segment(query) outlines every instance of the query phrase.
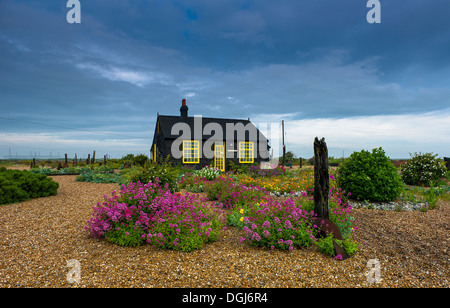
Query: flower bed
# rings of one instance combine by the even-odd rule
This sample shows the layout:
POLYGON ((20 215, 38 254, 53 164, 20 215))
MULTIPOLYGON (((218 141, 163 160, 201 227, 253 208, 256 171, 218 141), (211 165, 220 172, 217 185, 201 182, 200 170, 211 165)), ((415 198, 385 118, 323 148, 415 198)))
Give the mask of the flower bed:
POLYGON ((235 179, 240 183, 247 186, 257 186, 263 188, 268 191, 275 194, 286 194, 298 192, 311 192, 313 188, 314 182, 313 172, 304 171, 299 173, 293 174, 285 174, 272 176, 268 177, 264 176, 252 176, 244 174, 234 176, 235 179))
MULTIPOLYGON (((336 254, 331 238, 320 232, 317 225, 313 223, 313 218, 317 216, 314 212, 314 204, 312 199, 305 192, 299 197, 280 201, 272 197, 265 198, 264 201, 257 203, 247 203, 241 208, 234 208, 228 216, 228 223, 244 231, 245 235, 241 238, 241 242, 245 242, 250 245, 272 249, 291 250, 295 247, 308 247, 312 245, 317 245, 320 251, 333 257, 341 257, 336 254)), ((330 191, 330 220, 336 224, 344 238, 339 243, 350 256, 358 250, 358 244, 352 240, 353 232, 357 230, 353 225, 355 220, 352 214, 352 207, 344 201, 345 197, 340 189, 332 188, 330 191)))
MULTIPOLYGON (((136 246, 146 243, 166 249, 189 251, 200 248, 206 243, 215 241, 225 220, 229 225, 237 227, 245 233, 240 242, 245 242, 250 245, 272 249, 291 250, 295 247, 308 247, 316 244, 321 251, 333 257, 337 257, 331 240, 322 233, 314 223, 314 204, 311 197, 304 191, 299 197, 281 201, 264 188, 244 185, 230 177, 222 176, 210 181, 192 174, 184 175, 180 183, 180 187, 202 187, 208 198, 203 199, 188 193, 184 196, 180 193, 171 193, 167 185, 163 189, 157 182, 144 185, 139 182, 123 186, 119 194, 113 193, 112 197, 105 196, 106 201, 94 208, 94 215, 86 227, 92 236, 101 237, 119 245, 136 246), (218 217, 224 217, 222 222, 218 217)), ((333 187, 330 191, 330 220, 336 224, 344 238, 341 244, 350 256, 357 250, 357 244, 352 241, 353 225, 352 208, 345 201, 340 189, 333 187)), ((331 184, 335 178, 331 175, 331 184)))
POLYGON ((93 216, 84 228, 94 237, 103 238, 114 243, 125 246, 138 246, 146 243, 151 244, 167 249, 190 251, 201 248, 204 243, 212 242, 217 239, 222 223, 220 218, 221 209, 193 195, 183 195, 179 193, 171 193, 167 183, 164 187, 160 187, 158 179, 155 183, 144 184, 140 183, 131 183, 127 186, 122 185, 120 192, 113 191, 111 197, 104 196, 105 200, 102 204, 98 203, 94 209, 93 216))

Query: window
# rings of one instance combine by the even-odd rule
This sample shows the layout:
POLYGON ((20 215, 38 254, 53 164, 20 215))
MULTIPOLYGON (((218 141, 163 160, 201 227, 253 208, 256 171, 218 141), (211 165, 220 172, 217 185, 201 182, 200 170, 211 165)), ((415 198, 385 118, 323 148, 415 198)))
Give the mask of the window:
POLYGON ((199 162, 199 141, 187 140, 189 141, 183 141, 183 163, 192 164, 200 163, 199 162))
POLYGON ((221 143, 217 143, 216 145, 215 143, 214 154, 215 152, 214 160, 214 164, 216 168, 222 171, 225 171, 225 164, 224 149, 224 145, 221 143))
POLYGON ((239 142, 239 162, 242 163, 253 163, 254 161, 254 143, 252 142, 239 142))

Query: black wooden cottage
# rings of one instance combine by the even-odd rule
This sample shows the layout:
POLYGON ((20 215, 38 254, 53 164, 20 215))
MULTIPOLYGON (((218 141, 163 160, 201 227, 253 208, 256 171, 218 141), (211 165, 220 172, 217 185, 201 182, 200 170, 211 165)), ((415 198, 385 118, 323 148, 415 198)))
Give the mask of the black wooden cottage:
POLYGON ((197 117, 189 117, 185 98, 183 98, 179 116, 157 115, 157 118, 153 141, 150 151, 152 161, 157 162, 169 156, 169 161, 179 164, 184 164, 192 166, 196 169, 200 169, 207 165, 215 167, 223 171, 228 170, 230 160, 236 165, 258 163, 269 160, 269 149, 268 140, 250 120, 197 117))

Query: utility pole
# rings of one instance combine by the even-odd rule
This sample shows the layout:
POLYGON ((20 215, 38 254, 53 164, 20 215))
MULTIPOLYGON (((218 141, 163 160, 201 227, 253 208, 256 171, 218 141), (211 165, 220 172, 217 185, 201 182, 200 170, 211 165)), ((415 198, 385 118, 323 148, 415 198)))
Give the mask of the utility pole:
POLYGON ((282 120, 282 142, 283 158, 283 162, 282 164, 284 167, 285 163, 285 155, 286 153, 284 139, 284 120, 282 120))

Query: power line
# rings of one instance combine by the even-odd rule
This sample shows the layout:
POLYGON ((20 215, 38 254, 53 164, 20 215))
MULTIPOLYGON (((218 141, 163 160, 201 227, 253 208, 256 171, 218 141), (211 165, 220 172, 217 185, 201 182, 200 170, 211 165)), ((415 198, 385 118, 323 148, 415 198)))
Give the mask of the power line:
POLYGON ((50 127, 67 129, 91 133, 96 134, 101 134, 108 135, 117 136, 135 139, 150 139, 148 138, 140 138, 138 137, 125 135, 113 133, 103 132, 96 132, 88 130, 81 129, 68 127, 64 126, 54 125, 37 122, 28 121, 16 119, 0 116, 0 118, 8 120, 26 123, 37 125, 47 126, 50 127))

